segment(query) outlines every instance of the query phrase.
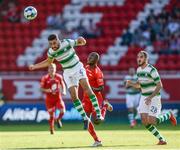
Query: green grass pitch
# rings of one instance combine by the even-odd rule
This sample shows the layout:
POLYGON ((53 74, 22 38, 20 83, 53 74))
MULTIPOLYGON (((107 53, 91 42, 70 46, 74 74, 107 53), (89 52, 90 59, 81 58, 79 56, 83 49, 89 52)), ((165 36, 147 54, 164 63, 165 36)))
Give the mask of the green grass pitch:
MULTIPOLYGON (((66 123, 63 128, 56 131, 54 135, 50 135, 48 129, 48 125, 2 125, 0 128, 0 150, 7 149, 67 149, 92 149, 91 145, 93 144, 93 140, 87 131, 82 131, 82 124, 78 123, 66 123)), ((103 147, 99 147, 98 149, 104 149, 108 150, 119 149, 159 149, 157 150, 164 149, 180 149, 180 126, 174 127, 169 125, 165 126, 166 125, 157 127, 161 133, 165 136, 169 145, 161 146, 156 145, 157 139, 153 136, 141 126, 136 127, 135 129, 130 129, 127 125, 111 124, 105 123, 99 126, 96 126, 97 130, 97 133, 101 139, 103 143, 103 147)))

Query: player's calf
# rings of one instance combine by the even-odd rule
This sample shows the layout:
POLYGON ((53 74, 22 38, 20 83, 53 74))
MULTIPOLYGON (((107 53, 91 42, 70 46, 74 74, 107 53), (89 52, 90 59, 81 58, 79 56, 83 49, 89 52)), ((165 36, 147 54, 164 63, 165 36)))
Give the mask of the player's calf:
POLYGON ((50 133, 53 134, 54 134, 54 117, 52 116, 51 115, 49 121, 50 133))
POLYGON ((168 112, 166 113, 161 115, 156 118, 156 123, 159 124, 164 122, 168 120, 170 120, 171 124, 174 126, 178 125, 177 124, 177 121, 175 117, 172 112, 168 112))
POLYGON ((170 121, 173 126, 176 126, 177 125, 177 121, 175 116, 174 116, 172 112, 170 112, 170 121))
POLYGON ((62 126, 62 123, 60 119, 57 119, 56 122, 58 128, 62 128, 63 124, 62 126))

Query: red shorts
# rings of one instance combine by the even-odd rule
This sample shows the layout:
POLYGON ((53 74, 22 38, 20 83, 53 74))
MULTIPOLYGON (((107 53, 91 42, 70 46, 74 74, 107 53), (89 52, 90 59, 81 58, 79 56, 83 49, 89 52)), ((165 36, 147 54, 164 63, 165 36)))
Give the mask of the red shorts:
MULTIPOLYGON (((95 111, 91 101, 90 101, 89 97, 85 96, 84 96, 82 101, 84 109, 87 114, 95 113, 95 111)), ((95 94, 97 98, 99 105, 100 109, 101 109, 103 104, 104 98, 103 100, 102 94, 95 94)))
POLYGON ((46 108, 48 112, 51 111, 55 111, 56 109, 63 110, 61 109, 65 110, 65 105, 63 100, 52 100, 46 99, 45 104, 46 104, 46 108))

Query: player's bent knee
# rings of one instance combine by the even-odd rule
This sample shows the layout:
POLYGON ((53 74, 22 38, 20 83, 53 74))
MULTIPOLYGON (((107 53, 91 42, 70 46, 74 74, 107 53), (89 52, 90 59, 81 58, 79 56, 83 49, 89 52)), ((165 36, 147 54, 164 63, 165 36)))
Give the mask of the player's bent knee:
POLYGON ((70 93, 71 97, 71 98, 73 101, 79 99, 77 95, 78 94, 72 93, 70 93))
POLYGON ((153 118, 149 118, 148 121, 149 124, 156 125, 156 118, 155 117, 153 118))
POLYGON ((145 126, 149 124, 147 120, 148 119, 142 119, 141 121, 144 126, 145 124, 145 126))
POLYGON ((60 113, 64 115, 65 113, 65 111, 61 111, 60 113))

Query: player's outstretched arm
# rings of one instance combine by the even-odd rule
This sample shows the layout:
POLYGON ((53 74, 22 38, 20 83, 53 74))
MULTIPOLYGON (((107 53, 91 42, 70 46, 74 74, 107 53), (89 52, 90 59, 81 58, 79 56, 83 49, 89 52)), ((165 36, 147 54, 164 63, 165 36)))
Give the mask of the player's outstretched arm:
POLYGON ((127 80, 125 86, 128 87, 133 87, 137 89, 140 89, 140 85, 139 82, 135 82, 135 83, 129 80, 127 80))
POLYGON ((86 44, 86 40, 82 37, 78 37, 80 38, 76 39, 76 45, 78 46, 82 46, 86 44))
POLYGON ((65 95, 66 95, 66 87, 64 81, 62 81, 62 94, 65 95))
POLYGON ((53 91, 51 89, 41 88, 40 89, 41 91, 47 93, 51 93, 53 91))
POLYGON ((48 67, 50 63, 51 64, 53 61, 53 59, 51 59, 47 58, 47 59, 39 63, 32 65, 29 66, 29 70, 36 70, 42 68, 48 67))

